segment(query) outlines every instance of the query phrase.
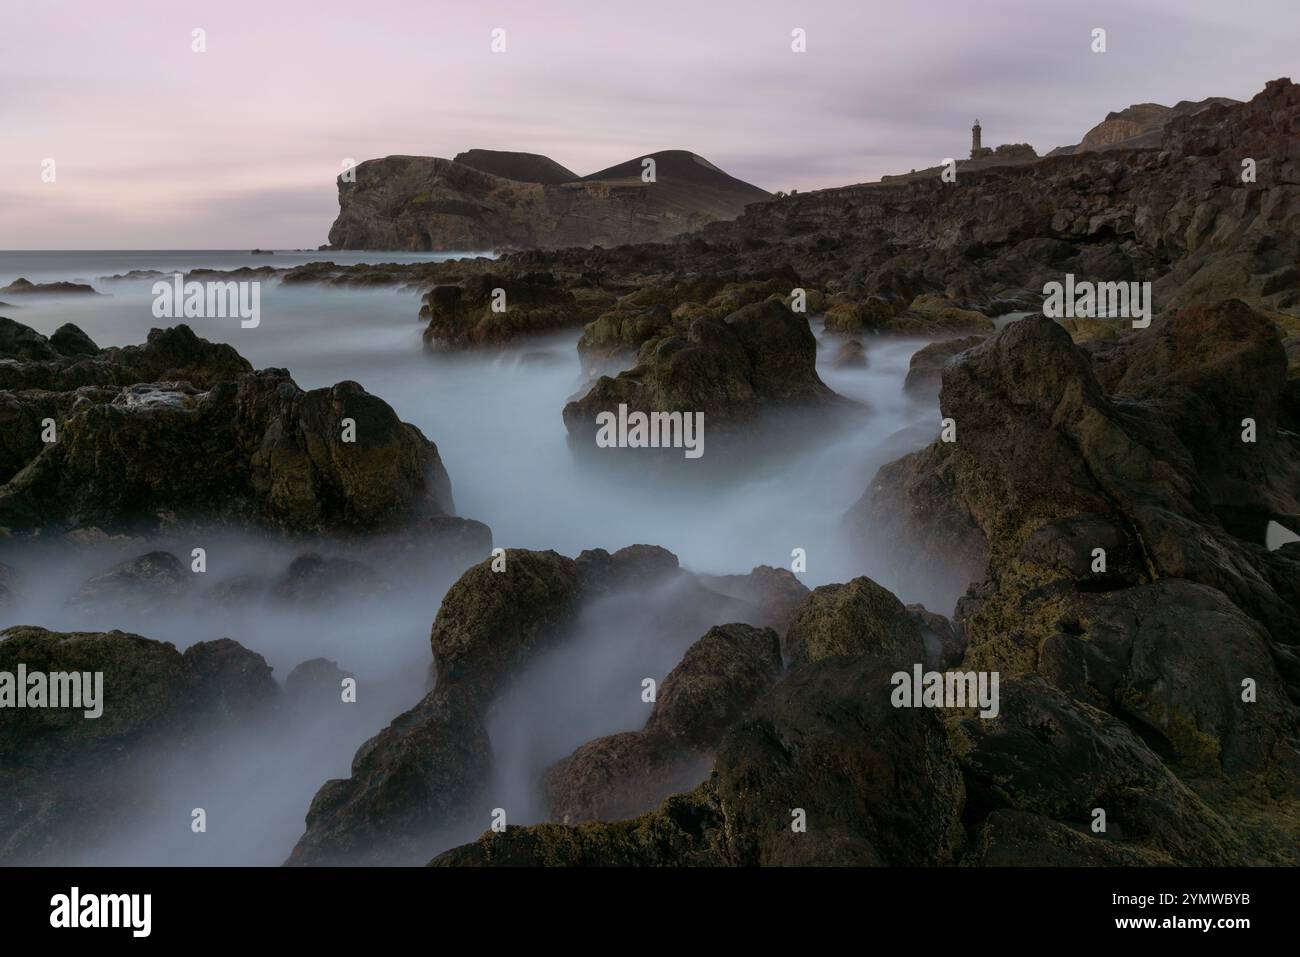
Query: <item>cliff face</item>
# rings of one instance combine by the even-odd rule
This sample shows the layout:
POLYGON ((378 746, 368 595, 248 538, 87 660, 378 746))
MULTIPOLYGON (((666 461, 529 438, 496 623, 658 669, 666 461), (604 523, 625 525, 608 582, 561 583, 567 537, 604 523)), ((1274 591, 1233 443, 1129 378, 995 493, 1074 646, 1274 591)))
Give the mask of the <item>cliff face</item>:
POLYGON ((363 162, 356 169, 355 182, 338 181, 340 212, 328 235, 332 247, 343 249, 439 250, 475 250, 602 245, 663 240, 719 220, 734 218, 750 202, 767 198, 767 192, 736 179, 690 153, 672 150, 648 155, 656 160, 656 182, 642 183, 640 158, 579 180, 545 156, 472 150, 452 160, 428 157, 394 156, 363 162))
POLYGON ((1199 101, 1181 101, 1172 108, 1155 103, 1135 104, 1121 111, 1109 113, 1106 119, 1087 132, 1075 150, 1085 152, 1121 148, 1147 148, 1160 146, 1162 130, 1175 117, 1193 115, 1213 105, 1233 105, 1239 102, 1228 98, 1214 97, 1199 101))

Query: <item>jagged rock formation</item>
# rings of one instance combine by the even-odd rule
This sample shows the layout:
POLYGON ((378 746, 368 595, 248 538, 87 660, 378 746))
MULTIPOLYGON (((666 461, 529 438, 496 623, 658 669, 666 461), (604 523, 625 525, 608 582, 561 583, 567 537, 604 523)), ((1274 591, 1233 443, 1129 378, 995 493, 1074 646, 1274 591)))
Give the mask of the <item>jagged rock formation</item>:
MULTIPOLYGON (((491 262, 466 260, 437 264, 337 267, 313 264, 284 272, 284 281, 460 286, 468 311, 458 307, 437 322, 441 300, 427 302, 433 343, 489 344, 523 332, 587 323, 580 349, 590 365, 632 359, 644 341, 684 331, 702 314, 720 319, 748 301, 714 302, 728 283, 757 295, 762 282, 781 286, 763 293, 787 299, 795 287, 806 289, 809 316, 823 316, 828 329, 850 336, 880 333, 960 335, 989 331, 986 317, 1039 309, 1044 284, 1072 273, 1077 279, 1103 282, 1153 281, 1156 310, 1235 296, 1264 311, 1295 335, 1300 331, 1300 172, 1294 144, 1300 139, 1300 87, 1281 78, 1245 104, 1213 102, 1198 111, 1171 112, 1153 148, 1094 150, 962 173, 954 185, 934 177, 823 190, 753 202, 734 221, 713 223, 670 243, 649 243, 639 230, 633 245, 604 248, 530 249, 491 262), (492 318, 474 303, 473 284, 487 272, 510 280, 546 275, 574 301, 492 318), (1244 159, 1254 161, 1254 180, 1242 180, 1244 159)), ((1111 336, 1115 324, 1077 318, 1070 329, 1077 338, 1111 336)))
POLYGON ((59 633, 33 627, 16 627, 0 632, 0 671, 15 675, 22 664, 29 673, 102 672, 101 716, 87 720, 78 708, 5 708, 0 719, 0 772, 6 784, 0 791, 0 860, 6 864, 71 862, 87 846, 119 833, 127 819, 176 812, 159 806, 145 770, 150 755, 161 750, 176 754, 201 746, 206 735, 217 733, 232 716, 244 721, 271 714, 278 703, 279 689, 264 658, 228 639, 194 644, 183 655, 172 645, 125 632, 59 633))
POLYGON ((13 296, 36 295, 98 295, 91 285, 67 282, 33 283, 24 278, 18 278, 8 285, 0 289, 0 293, 13 296))
MULTIPOLYGON (((645 241, 656 234, 636 230, 634 245, 597 249, 530 249, 487 262, 338 267, 319 263, 281 272, 286 280, 354 284, 460 284, 488 270, 501 276, 547 273, 568 290, 600 289, 621 297, 617 306, 706 305, 713 292, 703 288, 686 299, 654 295, 683 283, 740 282, 786 277, 796 284, 827 301, 809 307, 810 315, 835 308, 834 327, 848 335, 870 330, 928 334, 927 323, 974 311, 990 316, 1039 308, 1044 283, 1072 273, 1082 281, 1154 281, 1156 309, 1234 296, 1285 320, 1300 320, 1300 276, 1295 271, 1300 182, 1294 145, 1300 132, 1300 87, 1280 78, 1247 103, 1213 102, 1192 112, 1171 112, 1151 148, 1093 150, 965 173, 953 185, 931 178, 829 189, 753 202, 734 221, 713 223, 666 245, 645 241), (924 296, 938 296, 943 308, 916 315, 910 306, 924 296), (1255 161, 1254 181, 1242 181, 1244 158, 1255 161)), ((629 316, 612 315, 596 337, 635 351, 641 332, 622 333, 629 316)), ((575 242, 556 232, 535 247, 575 242)), ((463 164, 454 164, 467 175, 488 176, 463 164)))
POLYGON ((255 371, 233 348, 201 340, 186 326, 151 332, 145 345, 99 350, 80 331, 66 326, 50 340, 13 321, 0 318, 0 356, 11 360, 0 365, 0 420, 5 426, 0 452, 0 525, 15 531, 79 528, 149 530, 169 525, 245 522, 290 532, 375 530, 453 515, 450 481, 434 446, 413 426, 400 422, 390 406, 352 381, 304 393, 283 370, 255 371), (352 433, 345 441, 344 420, 353 422, 352 433))
MULTIPOLYGON (((767 623, 772 609, 712 592, 680 568, 671 552, 652 546, 632 546, 611 554, 602 550, 585 551, 574 560, 554 553, 507 549, 504 572, 494 572, 489 561, 469 569, 446 594, 430 634, 438 683, 432 692, 359 749, 349 778, 326 781, 311 804, 305 832, 288 860, 289 864, 372 863, 419 860, 432 839, 465 829, 467 820, 481 816, 480 797, 492 771, 492 747, 484 724, 489 706, 505 694, 522 669, 572 636, 584 607, 595 598, 666 587, 672 589, 669 609, 655 625, 667 634, 700 633, 713 622, 749 619, 760 625, 767 623)), ((686 710, 697 701, 698 667, 686 667, 674 681, 686 710)), ((746 592, 772 591, 768 576, 758 571, 746 592)), ((763 680, 738 661, 737 668, 749 676, 732 684, 763 680)), ((773 662, 758 648, 759 669, 773 662)), ((711 642, 697 654, 710 658, 711 642)), ((712 649, 721 658, 730 657, 724 649, 712 649)), ((752 629, 746 635, 762 642, 752 629)))
POLYGON ((509 828, 438 856, 435 865, 709 864, 1226 865, 1295 862, 1300 736, 1300 553, 1293 544, 1269 553, 1260 543, 1265 520, 1300 526, 1300 442, 1278 424, 1288 365, 1277 326, 1240 301, 1165 313, 1147 331, 1080 346, 1057 324, 1041 317, 1022 319, 944 364, 941 410, 957 421, 958 433, 883 469, 855 515, 890 555, 919 569, 961 558, 956 621, 909 607, 866 578, 814 590, 791 615, 782 643, 788 670, 717 743, 710 779, 631 820, 610 821, 645 804, 647 769, 673 766, 651 730, 593 741, 556 768, 549 786, 558 816, 586 823, 509 828), (934 711, 890 707, 891 673, 916 666, 998 674, 1002 681, 996 716, 959 708, 934 711), (1090 828, 1099 807, 1108 815, 1104 834, 1090 828), (1255 441, 1242 441, 1245 417, 1255 420, 1255 441), (791 827, 792 808, 805 814, 806 831, 791 827))
MULTIPOLYGON (((525 670, 565 644, 588 603, 666 586, 682 589, 654 615, 666 635, 701 636, 670 675, 644 728, 587 742, 551 768, 542 785, 554 822, 493 833, 437 856, 437 865, 567 864, 1152 865, 1296 864, 1300 838, 1300 544, 1265 548, 1269 521, 1300 531, 1300 272, 1300 87, 1277 80, 1247 104, 1214 103, 1162 122, 1158 148, 1133 149, 1118 124, 1094 138, 1110 148, 970 172, 953 185, 923 180, 829 190, 750 205, 742 217, 663 244, 519 252, 492 263, 302 268, 300 280, 347 284, 413 281, 425 286, 430 341, 461 347, 583 322, 582 356, 589 367, 635 360, 566 409, 566 425, 622 403, 637 409, 697 409, 742 423, 770 404, 830 401, 816 375, 807 317, 788 310, 796 286, 806 292, 808 314, 833 334, 970 335, 919 351, 909 389, 934 390, 957 432, 881 469, 847 522, 913 580, 940 575, 946 616, 905 604, 866 576, 809 591, 774 569, 708 580, 688 575, 664 550, 641 545, 612 554, 509 551, 504 572, 476 565, 448 592, 432 628, 437 687, 358 750, 350 774, 319 789, 290 864, 415 861, 485 825, 483 796, 494 771, 487 717, 525 670), (1145 331, 1030 316, 994 333, 989 316, 1036 311, 1044 282, 1069 271, 1082 279, 1156 282, 1158 317, 1145 331), (1000 675, 998 713, 896 706, 892 675, 919 667, 1000 675), (485 293, 503 287, 520 312, 494 319, 485 293), (1091 829, 1097 808, 1108 815, 1104 834, 1091 829), (1256 179, 1242 180, 1242 159, 1255 161, 1256 179)), ((0 323, 0 344, 22 359, 3 370, 30 392, 6 407, 23 430, 79 388, 96 404, 138 381, 128 369, 189 368, 201 379, 207 362, 126 350, 106 362, 74 332, 49 340, 0 323)), ((586 186, 536 156, 468 154, 442 172, 506 201, 586 186)), ((307 560, 284 584, 305 594, 335 566, 307 560)), ((475 235, 482 224, 447 192, 446 229, 475 235)), ((206 390, 252 372, 227 355, 206 390)), ((216 662, 254 664, 225 644, 195 658, 216 662)), ((9 443, 3 459, 25 469, 29 452, 9 443)), ((155 561, 113 572, 150 575, 155 561)), ((237 680, 219 698, 240 700, 237 680)))
POLYGON ((668 798, 660 809, 621 823, 594 822, 572 827, 550 824, 508 829, 439 856, 436 865, 596 864, 823 865, 928 865, 954 863, 963 841, 960 819, 964 788, 953 750, 935 713, 919 709, 895 710, 889 703, 887 675, 878 658, 828 658, 797 670, 776 685, 749 716, 723 738, 712 777, 693 792, 668 798), (809 824, 805 833, 792 830, 792 808, 803 812, 809 824))
POLYGON ((1173 108, 1154 103, 1135 104, 1123 110, 1109 113, 1103 121, 1089 130, 1077 146, 1072 148, 1076 153, 1113 149, 1129 149, 1159 147, 1161 140, 1161 133, 1166 125, 1176 117, 1193 115, 1213 105, 1230 106, 1240 102, 1229 98, 1211 97, 1200 101, 1180 101, 1173 108))
POLYGON ((693 320, 683 335, 667 335, 642 343, 636 365, 615 377, 601 376, 587 394, 566 404, 563 414, 570 435, 580 442, 590 441, 597 432, 597 416, 604 411, 617 415, 621 405, 629 411, 691 414, 702 413, 710 424, 730 429, 753 421, 761 410, 775 408, 805 409, 830 407, 844 402, 822 382, 815 369, 816 343, 805 319, 792 313, 782 302, 769 300, 745 306, 723 320, 704 317, 693 320))
POLYGON ((682 150, 646 154, 656 165, 654 183, 642 181, 642 157, 578 179, 546 157, 472 149, 453 160, 398 155, 364 162, 355 167, 355 182, 339 178, 340 213, 329 233, 330 246, 341 249, 438 250, 489 250, 601 245, 662 240, 718 220, 734 218, 748 203, 768 197, 765 191, 727 175, 703 158, 682 150))
POLYGON ((713 224, 683 246, 697 261, 742 256, 752 264, 779 262, 793 267, 805 283, 828 291, 901 300, 930 290, 996 315, 999 302, 1039 303, 1043 284, 1067 273, 1099 281, 1154 280, 1157 309, 1232 295, 1275 313, 1298 314, 1300 289, 1294 270, 1300 239, 1300 87, 1285 79, 1273 81, 1248 103, 1213 106, 1173 118, 1162 128, 1160 148, 1088 152, 959 176, 956 185, 930 180, 829 189, 753 204, 733 223, 713 224), (1255 180, 1242 181, 1244 158, 1255 161, 1255 180))
POLYGON ((544 776, 543 787, 552 818, 565 822, 622 819, 651 809, 674 792, 690 789, 707 776, 714 750, 722 736, 773 683, 783 668, 776 632, 740 624, 713 627, 687 651, 680 664, 664 679, 649 719, 641 731, 615 734, 589 742, 551 767, 544 776))
POLYGON ((948 562, 954 584, 975 582, 957 607, 957 621, 969 642, 965 662, 1006 673, 1038 673, 1076 698, 1123 718, 1155 744, 1173 769, 1236 790, 1259 788, 1274 800, 1295 799, 1300 772, 1295 756, 1300 679, 1300 565, 1291 546, 1271 553, 1262 546, 1267 521, 1300 529, 1300 442, 1278 424, 1287 363, 1276 326, 1241 302, 1228 302, 1167 314, 1144 332, 1079 348, 1048 319, 1024 319, 944 366, 941 409, 957 423, 957 441, 936 443, 881 470, 853 517, 906 568, 948 562), (1247 678, 1258 697, 1242 701, 1247 678), (1247 441, 1243 420, 1255 423, 1247 441))
POLYGON ((541 333, 587 322, 614 303, 614 295, 582 286, 566 287, 548 273, 519 274, 509 277, 486 273, 469 278, 462 284, 438 284, 424 295, 419 317, 428 323, 423 340, 432 349, 498 344, 526 335, 541 333))

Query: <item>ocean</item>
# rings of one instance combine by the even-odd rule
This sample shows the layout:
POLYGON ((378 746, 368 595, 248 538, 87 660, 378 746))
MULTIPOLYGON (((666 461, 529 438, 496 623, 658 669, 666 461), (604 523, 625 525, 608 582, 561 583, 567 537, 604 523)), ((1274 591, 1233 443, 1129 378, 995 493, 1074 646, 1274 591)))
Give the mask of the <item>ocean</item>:
MULTIPOLYGON (((423 348, 417 291, 333 288, 266 281, 261 287, 261 321, 245 329, 237 318, 189 320, 199 336, 231 344, 257 367, 286 367, 304 390, 354 379, 434 440, 451 478, 458 514, 489 524, 496 546, 555 550, 567 555, 640 543, 665 546, 692 572, 740 575, 761 564, 790 568, 796 549, 807 557, 802 579, 809 587, 868 574, 907 601, 923 601, 946 613, 956 596, 932 593, 923 582, 896 579, 886 555, 862 555, 844 521, 880 466, 929 441, 939 430, 937 399, 910 396, 901 387, 919 339, 867 339, 867 367, 837 368, 832 360, 840 341, 823 335, 817 322, 819 372, 830 388, 857 402, 838 428, 806 441, 766 440, 711 456, 707 421, 704 456, 679 465, 704 468, 697 481, 670 481, 655 472, 606 471, 573 454, 561 415, 565 403, 589 387, 575 348, 580 328, 479 352, 433 353, 423 348)), ((276 612, 259 606, 192 604, 165 615, 104 617, 68 601, 85 579, 147 549, 137 543, 109 542, 98 548, 0 543, 0 558, 22 577, 1 625, 36 624, 59 630, 127 629, 184 647, 227 635, 267 658, 280 682, 302 660, 325 656, 359 677, 358 706, 332 718, 330 726, 288 724, 219 740, 192 761, 157 768, 159 800, 168 807, 205 807, 210 822, 227 822, 220 838, 196 839, 185 819, 124 821, 118 835, 70 856, 80 863, 278 864, 296 841, 312 796, 327 778, 346 776, 354 750, 428 690, 429 629, 450 580, 417 592, 399 590, 386 600, 382 614, 344 606, 276 612)), ((572 652, 547 660, 496 713, 492 728, 499 786, 517 824, 542 816, 531 784, 541 769, 588 739, 641 726, 645 710, 634 690, 644 675, 664 675, 699 633, 656 638, 654 602, 674 603, 670 595, 637 598, 645 607, 595 609, 572 652)), ((89 282, 102 296, 15 296, 0 313, 47 334, 72 321, 103 347, 142 343, 151 328, 175 323, 153 316, 153 279, 107 279, 135 270, 226 269, 328 260, 340 263, 419 261, 450 256, 385 253, 190 251, 0 252, 0 286, 15 280, 89 282)), ((302 547, 237 536, 221 542, 175 543, 183 558, 194 543, 208 546, 208 577, 279 575, 302 547)), ((445 847, 475 836, 447 834, 445 847)))

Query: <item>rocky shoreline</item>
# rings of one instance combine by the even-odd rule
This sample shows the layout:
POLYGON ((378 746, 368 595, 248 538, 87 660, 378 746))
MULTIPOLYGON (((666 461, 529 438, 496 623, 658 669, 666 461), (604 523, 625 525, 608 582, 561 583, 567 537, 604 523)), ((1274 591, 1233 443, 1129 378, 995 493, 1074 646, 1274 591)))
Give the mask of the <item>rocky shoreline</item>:
MULTIPOLYGON (((556 414, 575 449, 588 448, 601 412, 701 412, 723 450, 767 437, 769 416, 791 414, 814 439, 849 402, 818 376, 813 328, 837 339, 844 363, 866 362, 877 337, 923 337, 905 388, 939 398, 938 438, 863 479, 863 498, 843 517, 843 534, 886 554, 896 573, 957 599, 950 608, 907 605, 875 581, 867 557, 857 578, 808 590, 793 572, 744 562, 729 576, 698 575, 653 542, 568 556, 540 549, 495 549, 487 526, 456 515, 452 481, 433 441, 354 381, 304 392, 283 369, 256 370, 231 347, 204 341, 186 326, 154 330, 143 345, 102 349, 71 324, 49 336, 0 318, 0 526, 10 542, 127 537, 140 552, 88 578, 74 599, 113 615, 144 614, 189 589, 184 555, 152 546, 184 529, 236 528, 290 543, 303 552, 273 581, 225 581, 215 600, 381 603, 437 566, 454 579, 431 624, 428 693, 358 748, 347 775, 321 782, 287 864, 850 866, 1296 865, 1300 856, 1300 541, 1269 547, 1268 529, 1300 530, 1300 86, 1278 79, 1247 103, 1220 103, 1170 119, 1151 148, 1080 152, 963 174, 956 184, 913 180, 769 199, 671 242, 514 252, 493 260, 256 270, 287 283, 418 288, 427 350, 487 350, 572 328, 589 382, 556 414), (498 755, 492 720, 528 671, 574 641, 598 607, 680 649, 637 729, 599 737, 549 763, 535 784, 546 822, 520 826, 489 804, 498 755), (1119 317, 1056 319, 1043 314, 1043 286, 1068 274, 1101 283, 1151 282, 1155 320, 1145 329, 1119 317), (899 706, 895 679, 914 673, 997 676, 998 706, 899 706), (394 582, 368 567, 378 554, 399 555, 414 577, 394 582)), ((0 633, 0 666, 100 672, 133 703, 94 723, 31 712, 5 714, 0 740, 0 861, 39 863, 71 825, 92 831, 147 797, 128 782, 147 752, 202 747, 233 720, 273 721, 321 687, 320 710, 346 674, 334 662, 306 661, 281 688, 260 655, 227 638, 186 649, 123 631, 64 633, 20 625, 0 633)), ((0 607, 24 570, 0 568, 0 607)))

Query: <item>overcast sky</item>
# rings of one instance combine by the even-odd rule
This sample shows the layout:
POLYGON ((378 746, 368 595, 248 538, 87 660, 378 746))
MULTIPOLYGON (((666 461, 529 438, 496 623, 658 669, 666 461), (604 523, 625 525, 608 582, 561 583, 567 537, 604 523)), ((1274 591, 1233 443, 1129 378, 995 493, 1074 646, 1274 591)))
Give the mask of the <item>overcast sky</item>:
POLYGON ((973 118, 983 124, 984 143, 1029 142, 1041 152, 1077 140, 1107 113, 1133 103, 1224 96, 1246 98, 1299 63, 1300 0, 1087 0, 838 0, 688 0, 536 0, 505 2, 414 0, 212 0, 7 0, 0 38, 0 249, 313 247, 323 242, 338 207, 334 180, 345 158, 363 159, 397 153, 446 156, 474 147, 542 152, 581 174, 662 148, 693 149, 730 173, 768 189, 806 189, 859 182, 966 154, 973 118), (1107 53, 1090 51, 1095 27, 1107 30, 1107 53), (806 30, 807 53, 790 51, 794 28, 806 30), (492 29, 505 29, 506 52, 491 52, 492 29), (206 32, 206 53, 191 52, 195 28, 206 32), (54 159, 55 182, 42 182, 42 162, 54 159))

